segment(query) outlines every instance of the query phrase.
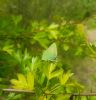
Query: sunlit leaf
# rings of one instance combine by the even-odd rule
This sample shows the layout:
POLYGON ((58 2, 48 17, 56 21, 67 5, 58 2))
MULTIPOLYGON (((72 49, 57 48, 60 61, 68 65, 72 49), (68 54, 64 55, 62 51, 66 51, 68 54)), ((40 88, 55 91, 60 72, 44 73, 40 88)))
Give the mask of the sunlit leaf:
POLYGON ((28 90, 33 90, 34 88, 34 77, 32 73, 30 72, 28 72, 27 74, 27 78, 26 76, 22 74, 18 74, 18 80, 14 79, 11 80, 11 82, 13 86, 11 86, 15 89, 19 89, 28 90))
POLYGON ((36 67, 37 63, 37 57, 32 57, 32 62, 30 67, 32 72, 36 67))
POLYGON ((55 29, 59 27, 59 25, 54 23, 52 24, 47 28, 50 29, 55 29))
POLYGON ((66 52, 69 48, 69 45, 65 44, 64 43, 63 47, 66 52))
POLYGON ((44 72, 48 79, 49 80, 53 78, 58 77, 61 73, 62 75, 62 70, 61 69, 57 70, 56 69, 56 64, 51 63, 50 65, 45 68, 44 72))
POLYGON ((52 39, 58 39, 58 34, 60 33, 56 30, 51 30, 49 31, 50 33, 49 37, 52 39))
POLYGON ((65 85, 73 74, 72 72, 71 74, 69 70, 67 73, 62 74, 59 78, 61 84, 64 85, 65 85))
POLYGON ((62 70, 60 69, 61 70, 57 70, 51 73, 50 78, 51 79, 55 77, 57 77, 62 74, 62 70))
POLYGON ((34 77, 32 73, 30 72, 28 72, 27 75, 27 82, 28 90, 33 90, 34 88, 34 77))

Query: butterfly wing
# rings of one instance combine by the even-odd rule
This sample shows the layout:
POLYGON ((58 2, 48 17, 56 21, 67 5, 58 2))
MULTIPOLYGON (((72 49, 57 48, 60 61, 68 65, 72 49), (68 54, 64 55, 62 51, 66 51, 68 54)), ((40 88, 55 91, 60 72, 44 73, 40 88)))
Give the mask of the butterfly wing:
POLYGON ((49 48, 43 52, 42 59, 43 60, 48 61, 52 61, 56 59, 57 55, 57 47, 55 43, 54 43, 50 46, 49 47, 49 48))

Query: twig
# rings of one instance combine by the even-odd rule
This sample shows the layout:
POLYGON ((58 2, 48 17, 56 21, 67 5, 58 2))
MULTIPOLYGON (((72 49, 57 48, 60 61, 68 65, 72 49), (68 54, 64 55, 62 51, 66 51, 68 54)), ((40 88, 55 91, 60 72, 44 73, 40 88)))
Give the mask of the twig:
POLYGON ((23 90, 11 89, 0 89, 0 91, 6 92, 10 92, 23 93, 30 93, 35 94, 35 92, 28 90, 23 90))
POLYGON ((74 93, 71 95, 76 96, 96 96, 96 93, 74 93))
MULTIPOLYGON (((15 93, 32 93, 32 94, 36 94, 34 91, 31 91, 31 90, 17 90, 17 89, 0 89, 0 91, 3 91, 3 92, 15 92, 15 93)), ((63 95, 72 95, 72 96, 96 96, 96 93, 59 93, 63 95)), ((45 93, 46 95, 56 95, 56 94, 53 93, 45 93)), ((58 95, 58 94, 57 95, 58 95)))

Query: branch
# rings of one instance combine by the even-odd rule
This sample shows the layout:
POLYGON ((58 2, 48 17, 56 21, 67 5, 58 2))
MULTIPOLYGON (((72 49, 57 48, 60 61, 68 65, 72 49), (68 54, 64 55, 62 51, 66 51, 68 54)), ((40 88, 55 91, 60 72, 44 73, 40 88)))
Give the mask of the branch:
POLYGON ((6 92, 10 92, 21 93, 30 93, 35 94, 35 92, 28 90, 23 90, 11 89, 0 89, 0 91, 6 92))
MULTIPOLYGON (((34 91, 30 91, 30 90, 17 90, 17 89, 0 89, 0 91, 2 91, 2 92, 15 92, 15 93, 31 93, 31 94, 36 94, 34 91)), ((96 93, 59 93, 63 95, 71 95, 71 96, 96 96, 96 93)), ((53 93, 45 93, 46 95, 56 95, 56 94, 53 93)), ((58 95, 58 94, 57 95, 58 95)))

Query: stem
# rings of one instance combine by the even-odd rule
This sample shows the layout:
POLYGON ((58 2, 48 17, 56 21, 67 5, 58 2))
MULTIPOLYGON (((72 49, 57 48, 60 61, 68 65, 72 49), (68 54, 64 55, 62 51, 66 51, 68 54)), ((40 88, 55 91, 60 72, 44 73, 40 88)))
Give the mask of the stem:
MULTIPOLYGON (((10 89, 0 89, 0 91, 7 92, 11 92, 24 93, 30 93, 35 94, 35 92, 34 91, 26 90, 22 90, 10 89)), ((96 96, 96 93, 61 93, 59 94, 66 95, 79 96, 96 96)), ((44 93, 47 95, 54 95, 54 93, 44 93)))

